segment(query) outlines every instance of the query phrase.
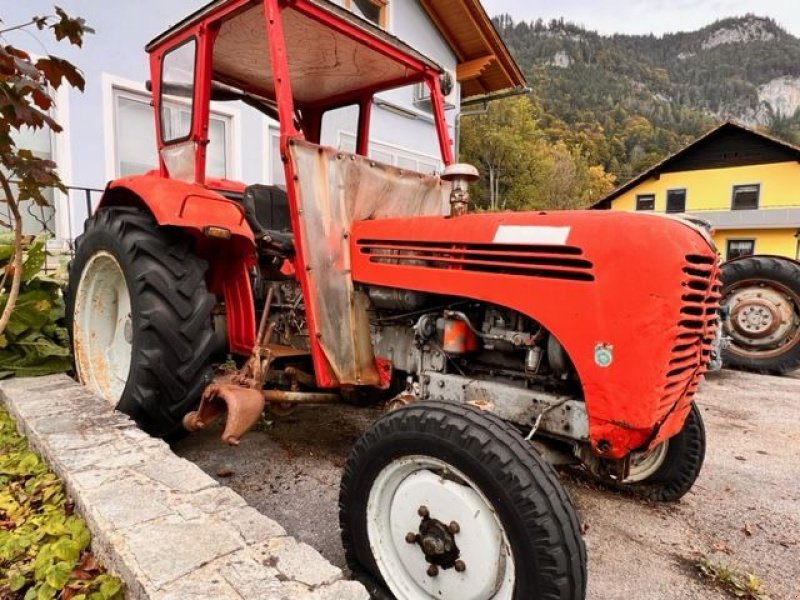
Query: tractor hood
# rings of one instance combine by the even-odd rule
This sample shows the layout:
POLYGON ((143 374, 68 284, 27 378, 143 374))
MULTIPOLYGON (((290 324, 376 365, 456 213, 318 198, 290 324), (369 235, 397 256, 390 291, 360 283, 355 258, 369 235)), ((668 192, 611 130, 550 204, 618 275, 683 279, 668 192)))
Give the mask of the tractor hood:
POLYGON ((584 387, 593 445, 602 454, 615 453, 617 448, 652 445, 677 433, 687 414, 716 330, 719 285, 716 253, 705 231, 688 221, 630 213, 589 211, 474 214, 452 218, 431 216, 354 222, 351 239, 352 275, 354 282, 469 298, 510 308, 537 320, 559 340, 574 363, 584 387))

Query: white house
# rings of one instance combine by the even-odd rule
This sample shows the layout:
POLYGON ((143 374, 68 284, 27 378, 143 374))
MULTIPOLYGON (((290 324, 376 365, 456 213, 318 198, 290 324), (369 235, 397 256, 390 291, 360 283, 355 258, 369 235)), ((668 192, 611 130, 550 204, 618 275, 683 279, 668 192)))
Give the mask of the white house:
MULTIPOLYGON (((34 54, 54 54, 65 57, 82 69, 86 79, 85 93, 60 89, 53 117, 64 126, 64 132, 55 136, 46 131, 26 134, 17 143, 56 160, 63 181, 71 188, 69 194, 52 193, 52 207, 23 206, 25 230, 34 234, 45 226, 59 243, 71 240, 83 230, 83 222, 108 180, 157 167, 154 120, 145 81, 150 76, 144 45, 168 27, 204 5, 202 0, 138 0, 134 2, 87 2, 79 0, 60 0, 59 4, 72 16, 82 16, 97 33, 87 36, 81 49, 57 43, 41 31, 6 33, 6 40, 34 54)), ((448 101, 448 119, 454 139, 462 101, 476 100, 525 85, 525 79, 478 0, 335 0, 339 4, 383 28, 444 67, 456 83, 448 101)), ((253 183, 281 184, 284 177, 279 155, 277 124, 241 103, 213 103, 208 166, 209 175, 253 183)), ((375 97, 370 154, 379 161, 423 172, 436 172, 441 166, 429 103, 421 87, 397 89, 375 97)), ((355 148, 354 118, 345 111, 325 124, 322 143, 350 150, 355 148)), ((0 13, 5 25, 21 24, 34 15, 52 14, 54 0, 28 0, 5 4, 0 13)), ((184 110, 176 104, 175 119, 180 119, 184 110)))

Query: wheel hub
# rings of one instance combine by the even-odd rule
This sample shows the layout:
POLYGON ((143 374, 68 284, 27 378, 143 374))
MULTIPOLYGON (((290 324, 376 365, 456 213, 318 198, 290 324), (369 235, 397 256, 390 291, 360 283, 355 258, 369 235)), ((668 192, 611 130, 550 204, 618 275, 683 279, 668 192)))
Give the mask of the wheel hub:
POLYGON ((440 521, 430 517, 427 507, 421 506, 418 511, 422 519, 416 534, 412 532, 406 535, 406 540, 418 545, 421 549, 427 562, 447 570, 455 567, 460 551, 456 543, 455 536, 460 530, 460 526, 454 521, 450 525, 446 525, 440 521))
POLYGON ((799 330, 794 314, 794 307, 791 297, 778 290, 759 284, 734 289, 723 302, 730 308, 730 317, 726 324, 726 329, 735 342, 759 351, 779 347, 794 337, 799 330))
POLYGON ((635 483, 645 481, 654 475, 664 463, 668 452, 669 439, 651 450, 642 452, 635 452, 631 454, 630 468, 628 477, 623 480, 623 483, 635 483))

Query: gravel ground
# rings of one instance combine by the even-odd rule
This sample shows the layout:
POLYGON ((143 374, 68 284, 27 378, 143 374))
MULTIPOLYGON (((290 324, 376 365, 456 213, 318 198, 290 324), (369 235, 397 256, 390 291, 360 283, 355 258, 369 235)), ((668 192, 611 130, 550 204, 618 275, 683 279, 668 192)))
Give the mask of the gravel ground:
MULTIPOLYGON (((650 505, 605 491, 570 473, 562 477, 576 504, 584 527, 589 559, 589 599, 602 600, 722 599, 731 597, 698 577, 695 562, 702 558, 745 572, 755 573, 772 600, 800 600, 800 380, 793 378, 779 378, 726 371, 708 377, 697 399, 707 427, 708 447, 704 469, 692 492, 675 505, 650 505)), ((379 413, 371 409, 303 408, 289 417, 277 418, 245 438, 239 448, 223 447, 214 431, 195 435, 176 446, 176 453, 197 463, 204 470, 242 495, 250 504, 281 523, 291 535, 316 547, 324 556, 339 566, 345 566, 338 533, 337 502, 339 476, 351 444, 379 413)))

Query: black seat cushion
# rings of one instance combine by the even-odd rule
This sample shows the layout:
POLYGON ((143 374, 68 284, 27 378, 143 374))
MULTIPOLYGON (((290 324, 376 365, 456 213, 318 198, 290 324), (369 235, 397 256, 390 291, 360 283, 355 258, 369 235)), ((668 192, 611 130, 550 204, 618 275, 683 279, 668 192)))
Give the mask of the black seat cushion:
POLYGON ((291 232, 291 225, 287 193, 282 187, 256 184, 246 187, 244 194, 244 202, 246 206, 252 198, 256 218, 262 229, 278 232, 291 232))

